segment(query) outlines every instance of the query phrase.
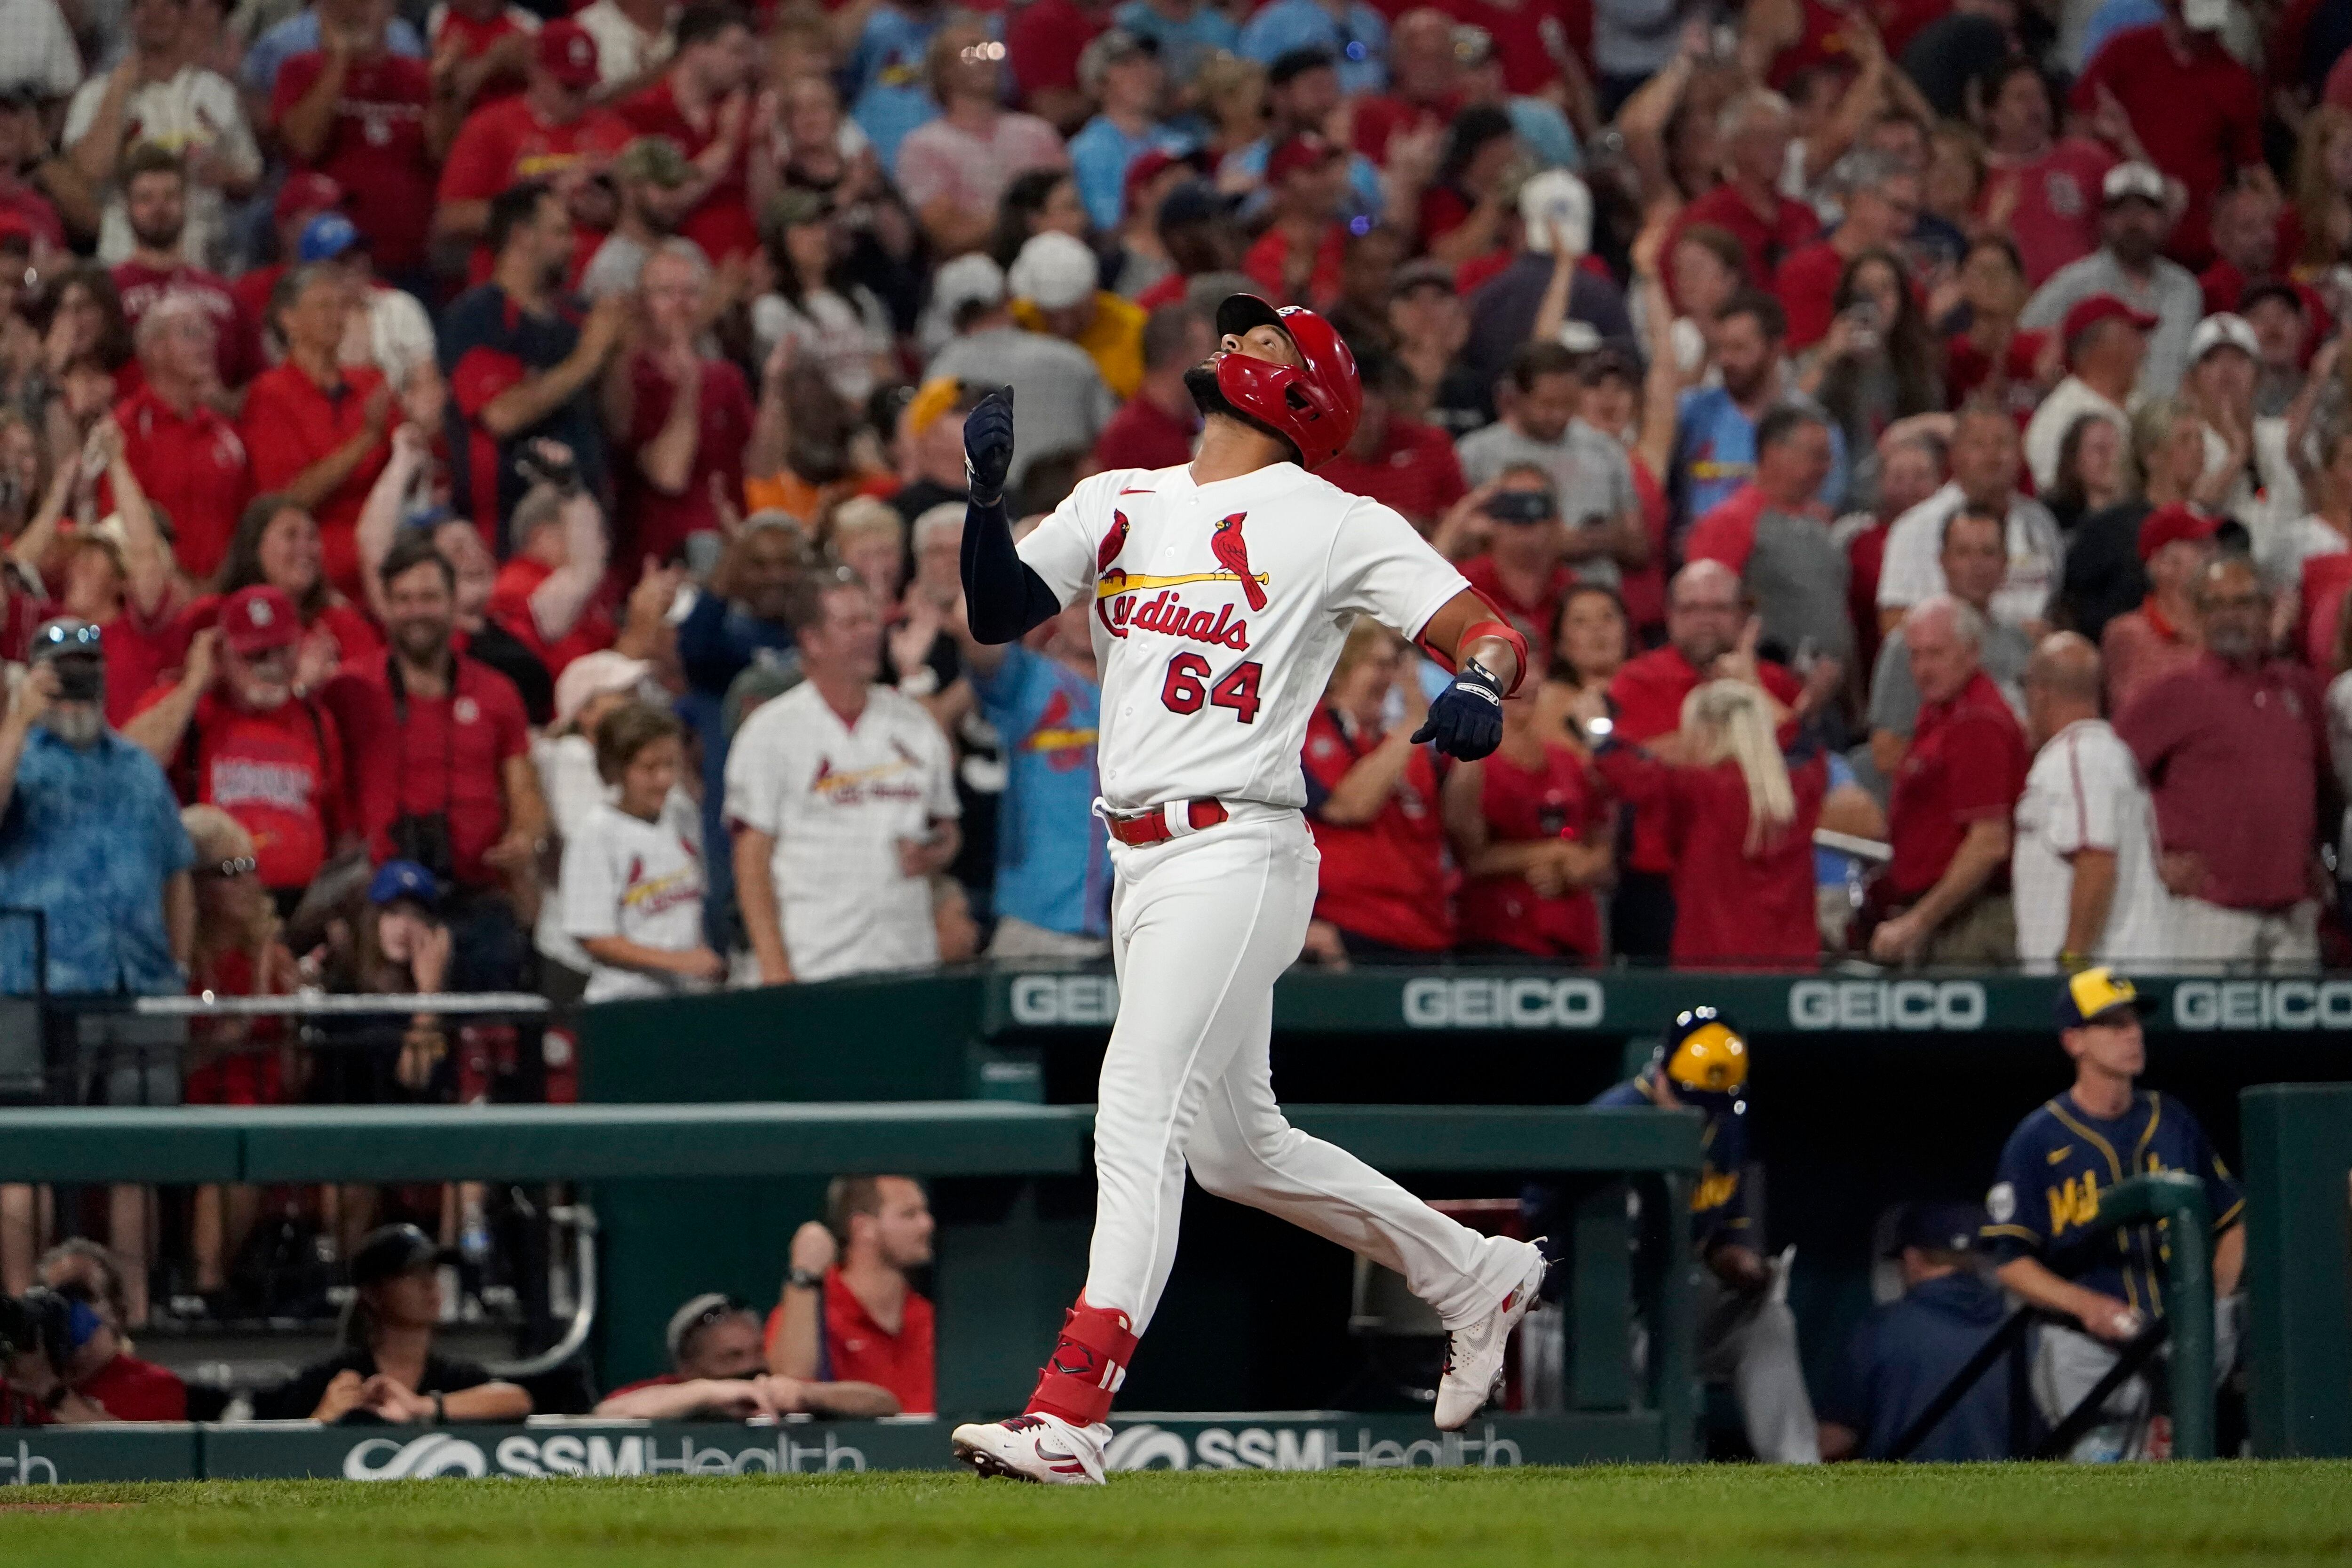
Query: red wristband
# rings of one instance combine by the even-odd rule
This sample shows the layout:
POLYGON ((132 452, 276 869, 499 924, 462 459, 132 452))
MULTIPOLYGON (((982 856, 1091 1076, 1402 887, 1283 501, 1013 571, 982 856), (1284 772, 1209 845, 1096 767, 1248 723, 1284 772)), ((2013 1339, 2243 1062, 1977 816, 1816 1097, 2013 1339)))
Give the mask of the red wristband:
POLYGON ((1512 648, 1515 658, 1515 671, 1504 696, 1515 695, 1525 679, 1529 658, 1528 644, 1523 635, 1507 622, 1499 619, 1488 619, 1473 624, 1463 634, 1457 644, 1457 650, 1465 650, 1475 641, 1491 637, 1506 642, 1512 648))

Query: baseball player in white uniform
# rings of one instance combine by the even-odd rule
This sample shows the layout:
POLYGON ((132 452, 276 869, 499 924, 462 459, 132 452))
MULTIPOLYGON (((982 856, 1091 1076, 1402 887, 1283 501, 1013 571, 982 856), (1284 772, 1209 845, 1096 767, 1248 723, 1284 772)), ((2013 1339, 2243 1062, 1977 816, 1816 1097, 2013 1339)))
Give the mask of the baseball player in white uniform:
POLYGON ((971 496, 961 551, 968 616, 980 642, 1010 642, 1074 603, 1090 602, 1102 680, 1098 810, 1114 837, 1113 949, 1121 1004, 1101 1073, 1096 1137, 1098 1200, 1087 1278, 1023 1415, 954 1430, 957 1456, 984 1474, 1045 1482, 1101 1483, 1109 1406, 1171 1274, 1186 1169, 1207 1191, 1276 1214, 1400 1272, 1447 1326, 1450 1344, 1434 1415, 1447 1430, 1467 1424, 1499 1382, 1507 1336, 1540 1293, 1548 1261, 1538 1245, 1471 1232, 1345 1152, 1289 1127, 1274 1099, 1268 1068, 1273 984, 1300 952, 1317 892, 1318 854, 1303 817, 1303 732, 1353 621, 1367 614, 1411 637, 1458 672, 1417 736, 1464 760, 1486 756, 1499 742, 1501 701, 1527 670, 1526 641, 1395 511, 1310 476, 1351 437, 1362 400, 1352 355, 1314 312, 1234 295, 1218 310, 1219 350, 1186 377, 1205 422, 1197 457, 1186 467, 1108 471, 1089 479, 1015 548, 1000 495, 1012 458, 1012 408, 1001 394, 974 409, 964 428, 971 496))

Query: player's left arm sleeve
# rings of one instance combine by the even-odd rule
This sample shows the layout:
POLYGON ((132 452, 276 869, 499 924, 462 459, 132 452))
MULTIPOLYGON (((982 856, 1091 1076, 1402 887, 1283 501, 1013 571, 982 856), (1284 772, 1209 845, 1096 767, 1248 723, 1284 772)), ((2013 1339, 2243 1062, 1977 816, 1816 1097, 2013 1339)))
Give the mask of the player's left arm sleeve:
POLYGON ((2049 1238, 2042 1227, 2042 1187, 2037 1166, 2047 1163, 2022 1127, 2005 1144, 1996 1170, 1996 1182, 1987 1194, 1988 1222, 1979 1234, 1997 1265, 2023 1257, 2041 1257, 2049 1238))
POLYGON ((2185 1108, 2167 1100, 2166 1112, 2185 1118, 2193 1131, 2191 1169, 2203 1184, 2212 1219, 2212 1230, 2216 1236, 2242 1220, 2245 1202, 2242 1188, 2209 1139, 2202 1127, 2185 1108))
POLYGON ((1417 638, 1434 615, 1470 584, 1394 510, 1375 502, 1360 501, 1350 507, 1334 532, 1326 569, 1329 609, 1339 615, 1368 615, 1411 638, 1417 638))

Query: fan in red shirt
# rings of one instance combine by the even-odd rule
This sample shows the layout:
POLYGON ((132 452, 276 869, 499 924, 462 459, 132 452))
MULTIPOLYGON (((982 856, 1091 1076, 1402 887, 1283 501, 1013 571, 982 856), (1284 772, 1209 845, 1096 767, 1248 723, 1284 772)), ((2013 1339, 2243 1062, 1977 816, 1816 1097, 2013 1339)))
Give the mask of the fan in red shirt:
POLYGON ((905 1414, 935 1412, 935 1321, 932 1303, 912 1288, 908 1275, 931 1263, 934 1224, 921 1184, 906 1175, 835 1177, 827 1189, 827 1220, 803 1225, 791 1241, 788 1278, 765 1328, 770 1372, 801 1381, 825 1380, 873 1384, 890 1391, 905 1414))
POLYGON ((2014 961, 2016 937, 2008 893, 2012 809, 2023 787, 2032 757, 2023 731, 1998 689, 1979 667, 1979 623, 1973 608, 1939 595, 1914 606, 1902 623, 1914 681, 1923 700, 1913 742, 1892 784, 1888 817, 1892 858, 1873 895, 1895 912, 1871 933, 1870 956, 1882 963, 1999 963, 2014 961))
MULTIPOLYGON (((45 578, 60 585, 59 597, 32 613, 33 624, 56 616, 71 616, 101 628, 105 667, 107 722, 119 728, 163 672, 178 661, 185 642, 184 597, 174 584, 171 550, 123 454, 122 435, 111 419, 100 419, 85 445, 83 463, 107 469, 116 511, 94 526, 76 528, 58 542, 54 531, 60 502, 58 494, 11 546, 15 559, 37 563, 45 578)), ((73 464, 61 465, 59 486, 72 483, 73 464)))
POLYGON ((6 1383, 0 1384, 0 1424, 28 1426, 75 1426, 110 1422, 176 1422, 187 1419, 186 1386, 175 1373, 127 1353, 121 1330, 122 1305, 119 1269, 110 1256, 98 1262, 81 1252, 82 1244, 68 1243, 42 1259, 42 1286, 24 1302, 36 1326, 37 1347, 27 1347, 8 1361, 6 1383))
POLYGON ((1972 238, 1960 269, 1959 283, 1969 322, 1968 329, 1946 339, 1944 380, 1947 402, 1955 408, 1967 405, 1982 389, 1998 398, 2023 430, 2045 394, 2043 355, 2051 350, 2049 333, 2019 330, 2015 322, 2030 295, 2018 247, 2005 236, 1991 233, 1972 238))
POLYGON ((1729 130, 1722 143, 1724 182, 1685 205, 1670 229, 1664 253, 1671 257, 1683 233, 1698 225, 1714 226, 1730 234, 1739 243, 1750 280, 1761 286, 1774 278, 1782 260, 1818 236, 1821 222, 1811 208, 1782 196, 1779 190, 1791 133, 1790 113, 1772 95, 1750 92, 1735 99, 1721 111, 1729 130))
POLYGON ((1076 0, 1033 0, 1011 10, 1004 23, 1006 62, 1013 81, 1016 106, 1048 121, 1066 136, 1077 131, 1093 112, 1093 102, 1080 88, 1077 67, 1084 47, 1110 25, 1110 5, 1076 0))
POLYGON ((1147 318, 1142 335, 1143 377, 1135 395, 1120 407, 1098 436, 1090 461, 1095 471, 1129 468, 1154 469, 1189 463, 1202 421, 1183 379, 1187 372, 1214 352, 1215 335, 1206 312, 1181 302, 1159 307, 1147 318))
POLYGON ((1564 560, 1565 535, 1549 476, 1532 465, 1519 464, 1498 474, 1475 519, 1488 530, 1488 549, 1461 565, 1464 578, 1534 645, 1548 637, 1558 617, 1560 603, 1577 578, 1564 560))
POLYGON ((1572 68, 1589 74, 1592 25, 1591 0, 1449 0, 1444 7, 1459 21, 1484 28, 1491 36, 1495 54, 1503 65, 1506 89, 1513 95, 1548 95, 1555 89, 1565 70, 1572 68))
MULTIPOLYGON (((1719 562, 1701 561, 1685 565, 1668 584, 1667 645, 1634 658, 1620 669, 1609 690, 1617 741, 1640 745, 1679 730, 1683 705, 1692 691, 1709 679, 1750 679, 1780 704, 1793 710, 1806 706, 1804 688, 1787 668, 1769 661, 1756 661, 1746 648, 1748 610, 1739 579, 1719 562)), ((1675 861, 1660 814, 1635 810, 1631 847, 1614 903, 1612 933, 1619 954, 1663 959, 1669 954, 1675 921, 1671 879, 1675 861)))
POLYGON ((1397 403, 1413 392, 1408 370, 1383 348, 1368 340, 1358 356, 1362 394, 1362 410, 1349 445, 1318 470, 1319 477, 1340 489, 1378 500, 1398 511, 1425 535, 1468 490, 1453 443, 1441 429, 1397 411, 1397 403))
POLYGON ((1979 195, 1979 211, 1990 231, 2011 237, 2021 259, 2028 288, 2038 288, 2053 272, 2100 247, 2100 195, 2105 175, 2118 160, 2103 143, 2082 137, 2054 139, 2056 114, 2053 91, 2037 63, 2022 56, 1999 68, 1985 86, 1988 174, 1979 195))
POLYGON ((1343 647, 1323 700, 1308 724, 1303 755, 1307 796, 1307 816, 1323 861, 1307 952, 1324 962, 1422 962, 1450 950, 1456 940, 1434 749, 1410 742, 1428 706, 1417 680, 1418 657, 1384 626, 1360 618, 1343 647), (1400 715, 1390 722, 1391 698, 1401 704, 1400 715))
POLYGON ((1827 788, 1827 766, 1817 753, 1795 763, 1781 755, 1769 700, 1759 689, 1736 680, 1715 680, 1695 689, 1682 708, 1682 757, 1671 763, 1635 747, 1604 743, 1594 764, 1612 789, 1661 823, 1673 861, 1672 884, 1676 917, 1670 955, 1675 964, 1696 967, 1811 967, 1820 952, 1812 838, 1827 788))
MULTIPOLYGON (((191 994, 222 996, 275 996, 293 994, 302 982, 294 959, 279 937, 279 913, 257 874, 257 842, 242 824, 217 806, 200 804, 185 807, 181 817, 197 856, 193 876, 196 918, 188 971, 191 994)), ((283 1103, 289 1096, 291 1040, 284 1017, 218 1016, 191 1020, 184 1099, 188 1105, 260 1105, 283 1103)), ((198 1294, 216 1293, 226 1286, 226 1260, 240 1252, 258 1215, 258 1188, 209 1184, 199 1188, 191 1240, 198 1294)))
POLYGON ((1265 184, 1272 194, 1273 221, 1243 258, 1241 269, 1267 291, 1267 298, 1277 302, 1321 306, 1338 295, 1348 229, 1338 218, 1349 189, 1346 151, 1310 131, 1293 135, 1274 148, 1268 155, 1265 184))
POLYGON ((149 500, 170 520, 178 565, 194 578, 208 577, 218 568, 252 489, 247 454, 242 439, 227 419, 205 399, 219 384, 215 378, 215 336, 211 320, 201 301, 190 295, 174 295, 152 307, 138 333, 144 386, 113 410, 126 459, 149 500))
POLYGON ((2263 98, 2258 79, 2231 55, 2214 33, 2191 29, 2182 18, 2182 0, 2161 0, 2163 14, 2158 23, 2116 33, 2087 63, 2072 93, 2073 107, 2084 116, 2098 115, 2110 100, 2118 104, 2150 162, 2188 191, 2188 205, 2171 233, 2167 252, 2194 271, 2208 266, 2213 255, 2208 227, 2211 201, 2236 171, 2263 168, 2263 98))
POLYGON ((1463 107, 1462 66, 1456 53, 1453 20, 1443 11, 1423 6, 1398 16, 1388 41, 1389 93, 1361 97, 1354 104, 1350 122, 1354 148, 1377 164, 1386 165, 1391 142, 1400 135, 1424 136, 1442 130, 1463 107))
POLYGON ((201 635, 192 641, 184 670, 178 682, 152 689, 122 732, 171 773, 182 798, 220 807, 251 834, 261 884, 290 910, 349 828, 341 737, 333 718, 313 700, 296 694, 298 652, 304 632, 292 599, 266 584, 239 590, 221 605, 218 641, 201 635))
MULTIPOLYGON (((574 483, 566 489, 540 484, 525 494, 509 524, 515 552, 499 572, 487 609, 488 616, 529 649, 555 678, 576 658, 614 646, 616 631, 614 618, 605 599, 607 552, 603 515, 594 500, 574 483)), ((561 451, 553 443, 542 443, 540 452, 561 451)), ((557 461, 549 465, 563 472, 569 466, 557 461)))
POLYGON ((761 57, 746 15, 734 5, 706 2, 688 6, 677 22, 676 52, 665 79, 621 106, 621 113, 637 133, 667 136, 688 154, 696 173, 677 198, 685 212, 677 232, 696 243, 715 264, 760 248, 759 228, 750 207, 749 161, 753 154, 772 162, 772 126, 753 124, 752 98, 761 57))
POLYGON ((1543 733, 1533 685, 1505 700, 1502 742, 1489 757, 1455 766, 1442 784, 1443 811, 1448 837, 1464 875, 1458 904, 1461 940, 1466 952, 1593 962, 1603 956, 1600 910, 1594 889, 1608 879, 1613 861, 1610 815, 1579 751, 1543 733))
POLYGON ((1919 177, 1885 153, 1866 153, 1853 158, 1843 221, 1827 238, 1792 252, 1782 261, 1772 280, 1772 289, 1780 301, 1788 320, 1787 348, 1793 353, 1809 348, 1828 334, 1835 314, 1835 296, 1847 266, 1868 250, 1896 252, 1916 226, 1920 207, 1919 177))
MULTIPOLYGON (((216 382, 204 389, 206 402, 226 402, 222 389, 241 387, 259 365, 259 352, 254 323, 245 316, 227 283, 218 276, 184 261, 178 253, 185 219, 185 176, 178 157, 150 143, 141 143, 124 158, 121 182, 135 247, 130 258, 110 269, 124 321, 135 331, 149 311, 166 298, 185 297, 196 302, 212 326, 216 382)), ((136 376, 126 376, 121 384, 128 393, 136 376)))
POLYGON ((725 529, 719 500, 739 505, 744 486, 743 453, 751 433, 754 408, 745 377, 732 362, 699 352, 709 285, 707 263, 682 246, 669 242, 647 258, 639 279, 644 321, 638 342, 625 369, 628 416, 611 425, 618 458, 625 558, 676 559, 695 534, 718 534, 725 529))
POLYGON ((418 277, 424 268, 432 218, 436 156, 446 132, 432 121, 436 99, 432 74, 425 62, 390 52, 383 23, 374 20, 354 36, 320 23, 322 49, 292 56, 278 72, 271 97, 269 121, 296 168, 323 173, 362 198, 352 204, 349 215, 367 239, 374 262, 388 277, 418 277))
POLYGON ((429 43, 435 83, 463 110, 518 96, 522 90, 541 18, 531 12, 501 0, 447 0, 429 43))
POLYGON ((473 243, 467 282, 476 284, 488 278, 494 259, 482 242, 488 231, 491 197, 526 180, 549 180, 562 198, 578 231, 572 276, 583 268, 616 216, 611 191, 593 180, 634 135, 629 123, 610 110, 590 107, 590 93, 600 82, 596 45, 589 34, 570 20, 558 20, 541 27, 528 69, 528 86, 521 95, 480 106, 466 118, 449 149, 436 192, 432 231, 436 241, 473 243))
POLYGON ((249 268, 230 283, 231 291, 244 318, 257 324, 265 321, 278 281, 289 270, 299 250, 300 237, 311 219, 325 212, 341 211, 346 195, 336 181, 316 172, 289 173, 273 205, 272 220, 278 262, 249 268))
MULTIPOLYGON (((282 593, 294 605, 305 635, 298 658, 298 683, 310 689, 323 687, 341 664, 383 649, 383 634, 367 614, 333 589, 324 576, 323 550, 317 523, 307 511, 277 496, 259 496, 246 509, 216 582, 216 593, 194 602, 185 614, 189 632, 216 624, 228 596, 243 589, 268 584, 282 593)), ((406 439, 418 438, 412 426, 406 439)))
POLYGON ((348 596, 364 595, 356 534, 361 510, 390 455, 388 433, 394 411, 393 389, 373 366, 342 366, 338 357, 351 311, 362 307, 350 272, 327 264, 311 264, 290 273, 278 289, 271 321, 287 345, 287 361, 256 377, 247 395, 241 424, 256 487, 312 514, 320 529, 326 574, 337 591, 348 596))

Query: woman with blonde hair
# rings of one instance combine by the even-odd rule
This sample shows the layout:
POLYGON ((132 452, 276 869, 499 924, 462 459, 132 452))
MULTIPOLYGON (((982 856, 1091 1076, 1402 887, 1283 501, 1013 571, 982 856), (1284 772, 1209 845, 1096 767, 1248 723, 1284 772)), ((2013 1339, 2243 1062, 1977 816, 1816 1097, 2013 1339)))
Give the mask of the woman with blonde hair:
POLYGON ((1656 751, 1601 742, 1594 765, 1609 787, 1640 812, 1659 814, 1672 854, 1675 921, 1669 957, 1678 966, 1786 967, 1812 965, 1820 952, 1812 839, 1827 790, 1826 765, 1817 753, 1790 765, 1775 733, 1780 714, 1766 691, 1743 680, 1716 679, 1695 689, 1683 702, 1680 731, 1656 751))

